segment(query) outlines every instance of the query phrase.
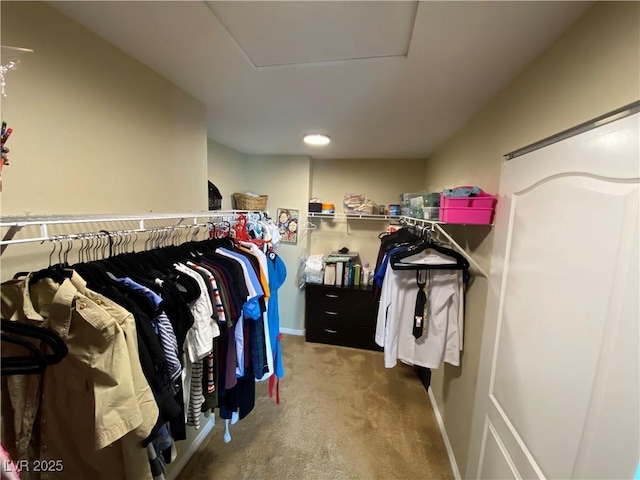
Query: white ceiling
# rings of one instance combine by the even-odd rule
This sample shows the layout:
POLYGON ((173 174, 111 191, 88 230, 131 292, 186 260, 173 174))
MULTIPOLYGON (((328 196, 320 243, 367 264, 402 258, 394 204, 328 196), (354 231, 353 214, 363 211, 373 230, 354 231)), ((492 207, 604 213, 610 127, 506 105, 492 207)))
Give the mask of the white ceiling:
POLYGON ((159 73, 206 105, 209 138, 246 154, 299 154, 322 158, 419 158, 427 156, 452 135, 587 9, 591 2, 403 1, 379 2, 353 1, 302 1, 212 2, 186 1, 65 1, 48 3, 159 73), (326 147, 310 147, 302 144, 303 133, 320 132, 330 135, 333 143, 326 147))

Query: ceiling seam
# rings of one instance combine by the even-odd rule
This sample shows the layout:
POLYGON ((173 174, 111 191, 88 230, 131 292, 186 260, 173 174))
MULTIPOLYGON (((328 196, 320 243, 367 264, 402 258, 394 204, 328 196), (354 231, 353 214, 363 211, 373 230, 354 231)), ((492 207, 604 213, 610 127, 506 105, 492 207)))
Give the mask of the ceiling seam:
POLYGON ((413 40, 413 34, 414 34, 417 17, 419 7, 421 2, 417 1, 416 3, 415 1, 415 7, 413 15, 413 19, 411 27, 410 35, 409 35, 407 47, 405 56, 408 58, 410 50, 413 40))
POLYGON ((256 65, 256 69, 279 69, 289 67, 294 67, 313 66, 329 64, 336 64, 366 60, 384 59, 393 58, 407 59, 407 54, 398 55, 394 54, 392 55, 383 55, 363 57, 357 57, 332 60, 321 60, 310 62, 298 62, 264 65, 256 65))
POLYGON ((238 42, 222 20, 217 15, 213 9, 211 5, 211 1, 204 0, 205 4, 212 14, 217 20, 224 29, 243 55, 254 69, 260 68, 255 64, 251 58, 238 42))

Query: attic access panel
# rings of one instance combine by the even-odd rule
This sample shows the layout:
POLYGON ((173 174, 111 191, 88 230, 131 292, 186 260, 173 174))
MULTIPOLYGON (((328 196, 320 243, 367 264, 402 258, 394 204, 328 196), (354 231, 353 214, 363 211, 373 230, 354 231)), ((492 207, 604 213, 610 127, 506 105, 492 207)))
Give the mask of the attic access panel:
POLYGON ((206 1, 209 8, 250 60, 257 67, 266 67, 398 56, 407 57, 417 10, 418 2, 319 1, 291 2, 284 1, 232 2, 206 1))

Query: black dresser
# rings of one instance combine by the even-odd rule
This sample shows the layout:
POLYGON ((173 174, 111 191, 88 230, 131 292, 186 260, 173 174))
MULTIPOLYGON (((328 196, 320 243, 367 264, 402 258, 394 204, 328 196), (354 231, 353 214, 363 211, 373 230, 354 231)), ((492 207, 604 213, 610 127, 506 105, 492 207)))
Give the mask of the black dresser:
POLYGON ((382 351, 375 343, 375 334, 377 306, 372 287, 342 287, 313 284, 306 284, 306 293, 305 321, 306 333, 306 341, 359 348, 371 350, 382 351))

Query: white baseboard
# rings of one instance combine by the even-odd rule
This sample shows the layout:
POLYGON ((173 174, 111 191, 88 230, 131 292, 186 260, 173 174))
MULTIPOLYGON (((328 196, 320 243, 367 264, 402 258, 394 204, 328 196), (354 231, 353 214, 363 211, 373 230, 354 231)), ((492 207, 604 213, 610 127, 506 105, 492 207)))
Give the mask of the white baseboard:
POLYGON ((304 336, 305 334, 305 330, 292 329, 286 328, 280 328, 280 332, 284 334, 286 334, 298 336, 304 336))
POLYGON ((449 459, 452 470, 453 475, 456 480, 461 480, 461 476, 455 457, 452 447, 447 434, 443 419, 436 401, 431 389, 430 387, 428 390, 428 395, 435 414, 436 418, 445 446, 449 459))
POLYGON ((165 480, 175 480, 179 474, 184 468, 189 460, 195 453, 199 447, 204 441, 215 425, 215 421, 213 415, 212 415, 204 426, 202 426, 199 433, 184 454, 180 455, 175 464, 169 473, 165 475, 165 480))

